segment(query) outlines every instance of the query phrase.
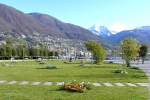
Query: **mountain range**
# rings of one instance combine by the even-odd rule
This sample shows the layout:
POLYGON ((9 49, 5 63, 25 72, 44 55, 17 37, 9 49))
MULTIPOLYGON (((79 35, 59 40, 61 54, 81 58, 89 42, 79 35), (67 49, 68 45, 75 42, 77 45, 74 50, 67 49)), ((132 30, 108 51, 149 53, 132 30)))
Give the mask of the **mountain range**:
POLYGON ((95 25, 89 28, 89 30, 95 34, 101 37, 103 37, 103 39, 108 41, 113 44, 117 44, 119 43, 124 39, 128 37, 131 37, 136 39, 140 42, 144 44, 146 44, 150 46, 150 26, 144 26, 140 27, 130 30, 124 30, 115 34, 112 34, 112 33, 107 27, 103 26, 95 27, 95 25))
POLYGON ((117 45, 122 40, 127 37, 131 37, 135 38, 141 42, 142 43, 150 45, 150 26, 146 26, 140 27, 130 30, 126 30, 113 34, 113 32, 106 27, 104 26, 100 26, 94 25, 88 29, 69 23, 67 23, 63 22, 56 18, 46 14, 36 13, 25 13, 18 10, 12 7, 2 4, 0 4, 0 41, 1 41, 8 37, 8 36, 16 38, 20 38, 30 42, 32 39, 32 41, 36 41, 40 39, 42 40, 43 39, 51 37, 51 38, 56 39, 60 38, 73 40, 78 41, 96 40, 98 42, 102 44, 106 47, 110 48, 114 46, 114 44, 117 45))
POLYGON ((0 34, 2 37, 4 33, 11 34, 12 36, 26 39, 30 38, 30 40, 33 36, 44 37, 42 38, 47 37, 59 38, 70 39, 85 41, 88 40, 95 40, 99 42, 101 41, 101 38, 96 35, 95 35, 87 29, 83 28, 79 26, 68 23, 63 22, 59 20, 58 19, 46 14, 36 13, 27 13, 29 14, 20 11, 12 7, 2 4, 0 4, 0 34))

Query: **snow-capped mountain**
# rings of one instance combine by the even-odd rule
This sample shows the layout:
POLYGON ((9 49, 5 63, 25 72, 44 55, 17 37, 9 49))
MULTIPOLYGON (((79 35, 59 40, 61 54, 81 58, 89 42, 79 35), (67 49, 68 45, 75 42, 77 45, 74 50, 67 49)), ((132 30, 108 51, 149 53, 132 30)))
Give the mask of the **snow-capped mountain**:
POLYGON ((124 39, 128 37, 131 37, 136 39, 141 43, 146 44, 150 46, 150 37, 149 39, 150 35, 150 26, 141 26, 143 27, 138 27, 134 29, 130 30, 125 30, 118 33, 109 37, 108 40, 112 42, 113 43, 118 43, 124 39))
POLYGON ((112 31, 108 29, 106 28, 108 27, 103 26, 93 25, 93 26, 88 29, 92 32, 92 33, 97 35, 103 38, 104 40, 109 42, 110 43, 115 44, 119 44, 120 42, 121 41, 126 38, 129 37, 135 38, 136 39, 141 43, 146 44, 150 46, 150 37, 149 39, 150 35, 150 26, 143 26, 128 30, 123 30, 119 32, 112 31))
POLYGON ((106 37, 108 37, 112 35, 111 31, 108 30, 110 29, 106 29, 108 28, 104 26, 94 25, 88 29, 90 30, 90 31, 95 34, 99 36, 106 37))
POLYGON ((146 31, 150 31, 150 26, 143 26, 141 27, 137 27, 136 30, 141 30, 146 31))

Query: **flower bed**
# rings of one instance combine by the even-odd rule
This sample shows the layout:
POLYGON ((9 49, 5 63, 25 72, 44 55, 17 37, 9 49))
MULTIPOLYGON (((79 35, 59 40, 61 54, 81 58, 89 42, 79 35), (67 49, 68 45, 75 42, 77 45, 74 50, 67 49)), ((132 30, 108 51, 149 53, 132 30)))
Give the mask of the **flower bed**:
POLYGON ((71 91, 83 93, 84 92, 87 90, 93 89, 91 88, 93 87, 92 84, 86 83, 67 83, 63 85, 61 89, 71 91))

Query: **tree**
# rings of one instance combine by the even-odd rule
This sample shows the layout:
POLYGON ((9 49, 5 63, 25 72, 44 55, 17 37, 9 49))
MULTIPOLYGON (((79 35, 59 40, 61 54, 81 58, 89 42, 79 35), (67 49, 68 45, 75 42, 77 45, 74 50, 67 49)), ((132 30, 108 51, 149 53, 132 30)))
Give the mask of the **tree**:
POLYGON ((92 53, 94 61, 96 64, 101 63, 104 61, 106 52, 105 53, 105 49, 99 44, 94 41, 87 41, 85 44, 85 45, 87 49, 88 50, 92 53))
POLYGON ((48 57, 48 47, 45 45, 43 48, 43 53, 44 57, 48 57))
POLYGON ((30 47, 29 50, 29 54, 33 59, 34 55, 35 52, 33 47, 30 47))
POLYGON ((0 49, 0 55, 2 58, 6 57, 6 46, 3 44, 0 49))
POLYGON ((124 39, 121 43, 122 58, 126 61, 127 67, 130 67, 130 61, 137 57, 138 56, 139 48, 139 44, 137 40, 132 38, 128 38, 124 39))
POLYGON ((17 53, 19 54, 17 54, 21 59, 25 59, 23 58, 29 55, 29 51, 27 46, 24 44, 20 45, 19 45, 17 49, 17 53))
POLYGON ((139 52, 139 57, 143 58, 142 59, 142 64, 144 64, 144 61, 146 56, 148 52, 148 46, 146 45, 141 45, 139 52))
POLYGON ((34 48, 34 56, 38 58, 40 55, 40 47, 36 47, 38 48, 34 48))
POLYGON ((54 53, 54 56, 58 56, 58 52, 56 50, 54 53))
POLYGON ((17 56, 17 52, 16 48, 12 48, 12 56, 15 57, 17 56))
POLYGON ((6 43, 4 46, 5 46, 6 54, 7 59, 9 59, 12 55, 12 42, 9 38, 8 40, 7 38, 6 43))
POLYGON ((49 51, 48 54, 48 56, 53 56, 53 52, 51 51, 49 51))

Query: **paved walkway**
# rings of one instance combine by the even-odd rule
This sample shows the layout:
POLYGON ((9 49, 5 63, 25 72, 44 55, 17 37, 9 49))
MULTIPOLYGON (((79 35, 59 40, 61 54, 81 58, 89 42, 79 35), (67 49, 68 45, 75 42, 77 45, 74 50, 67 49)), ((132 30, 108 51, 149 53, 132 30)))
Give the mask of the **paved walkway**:
MULTIPOLYGON (((148 77, 150 81, 150 61, 145 61, 145 63, 143 65, 142 62, 138 62, 138 64, 136 60, 134 63, 133 61, 131 65, 137 67, 138 67, 144 71, 148 77)), ((126 63, 122 60, 107 60, 107 62, 112 61, 116 63, 120 63, 121 64, 126 63)))
MULTIPOLYGON (((143 64, 139 63, 141 64, 133 64, 133 66, 136 66, 143 70, 145 72, 149 79, 149 83, 148 86, 150 92, 150 62, 150 61, 145 61, 145 63, 143 64)), ((150 95, 150 93, 149 91, 149 95, 150 95)), ((149 100, 150 100, 150 96, 149 98, 149 100)))
POLYGON ((145 61, 145 63, 144 64, 138 63, 140 64, 132 64, 132 66, 136 66, 143 70, 147 75, 150 81, 150 61, 145 61))
MULTIPOLYGON (((10 81, 4 80, 0 80, 0 85, 24 85, 39 86, 48 86, 57 85, 57 86, 65 84, 63 83, 65 82, 45 82, 35 81, 37 82, 29 81, 16 81, 14 80, 10 81)), ((147 87, 150 85, 147 83, 118 83, 120 82, 116 83, 112 83, 106 82, 108 83, 90 83, 93 84, 94 86, 98 86, 113 87, 115 86, 120 87, 147 87)))
MULTIPOLYGON (((150 90, 150 61, 145 61, 145 63, 143 65, 142 62, 132 62, 132 64, 130 65, 137 67, 141 69, 145 72, 149 79, 149 81, 148 86, 150 90)), ((123 61, 121 60, 115 61, 117 60, 113 60, 113 62, 118 63, 123 63, 123 61)))

